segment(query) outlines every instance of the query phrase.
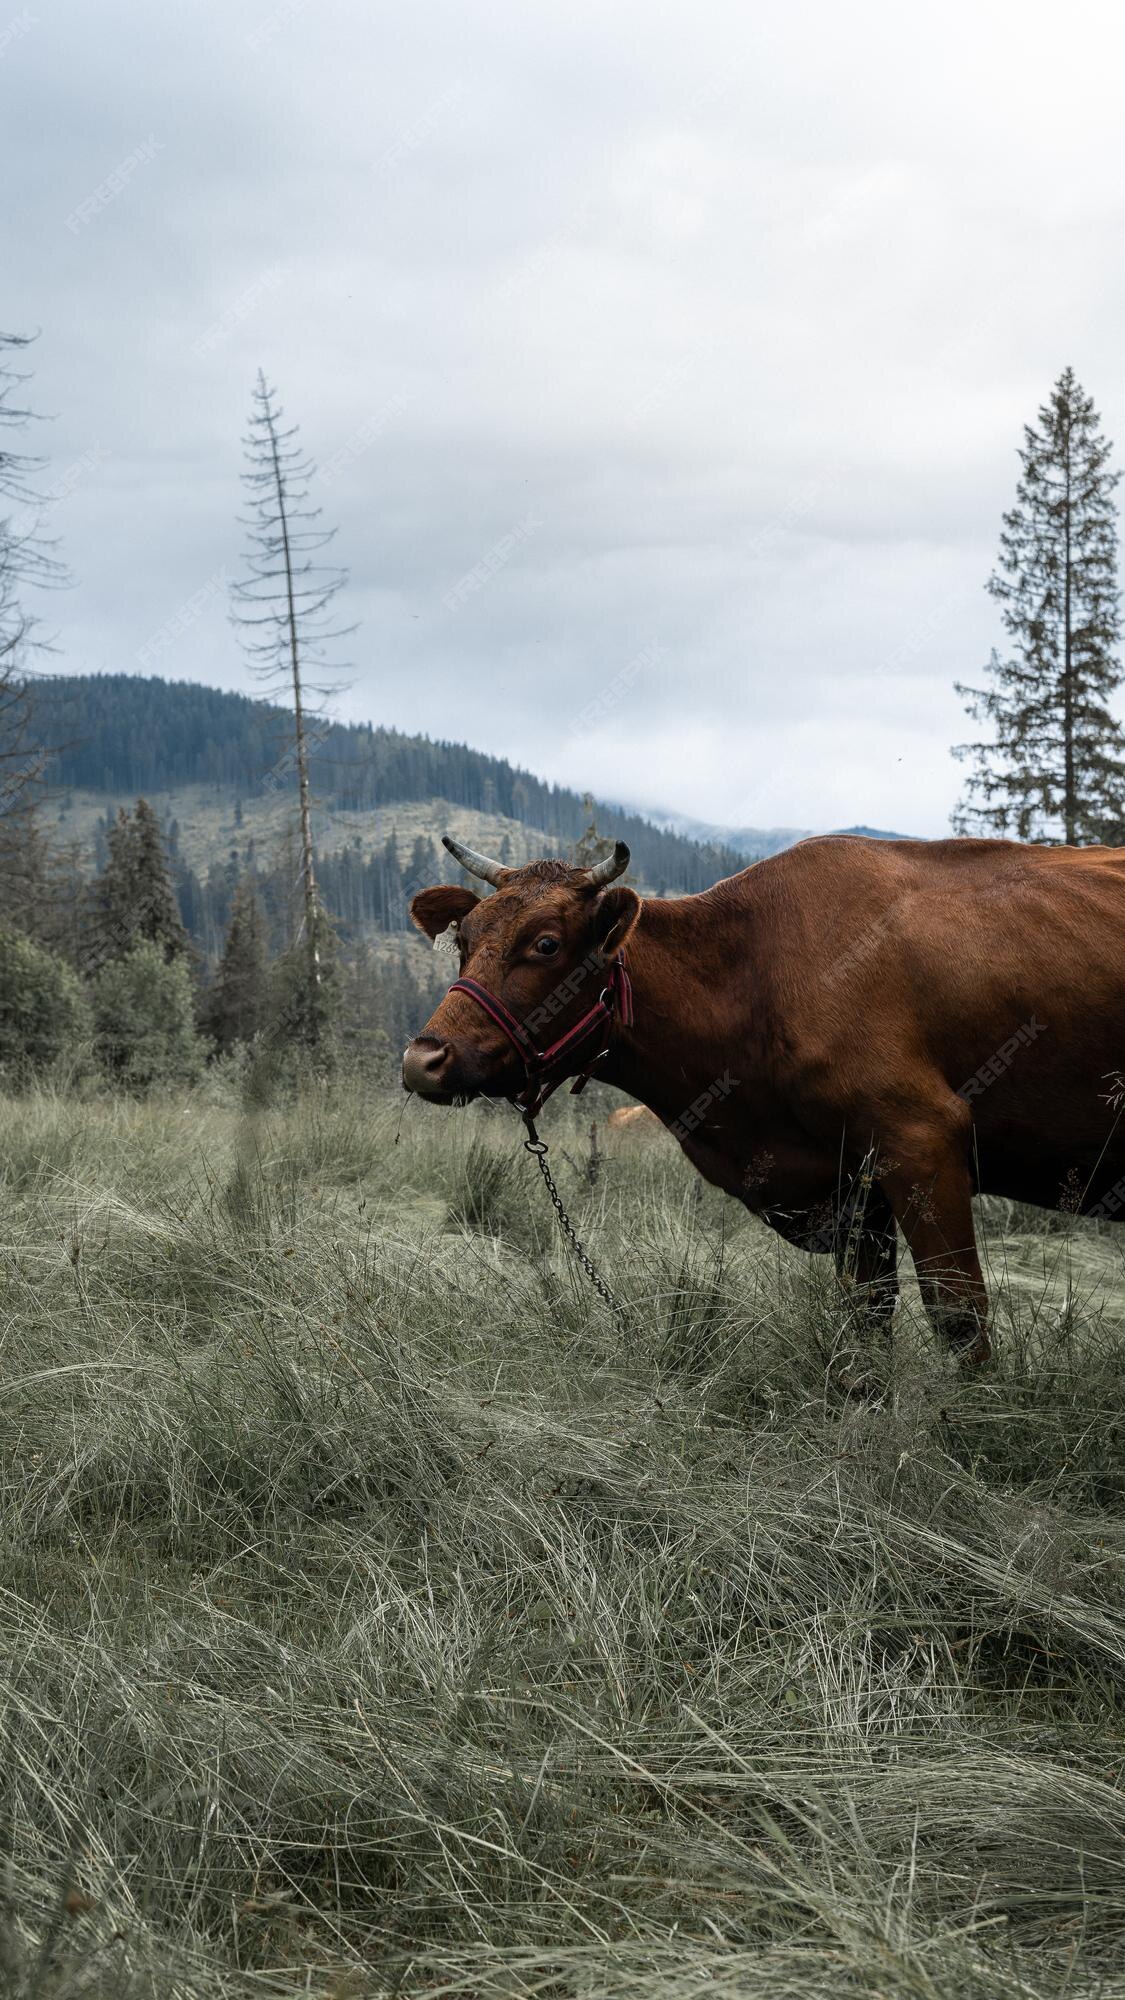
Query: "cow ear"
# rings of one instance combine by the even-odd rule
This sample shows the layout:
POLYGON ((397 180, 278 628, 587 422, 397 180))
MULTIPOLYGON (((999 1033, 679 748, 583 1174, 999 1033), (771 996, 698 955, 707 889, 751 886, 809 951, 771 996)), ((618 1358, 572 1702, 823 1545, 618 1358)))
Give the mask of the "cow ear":
POLYGON ((600 951, 609 959, 623 948, 632 932, 641 912, 641 898, 634 889, 621 885, 607 889, 599 898, 595 911, 595 924, 600 951))
POLYGON ((449 928, 451 923, 460 922, 477 903, 479 897, 462 885, 451 884, 435 886, 415 894, 410 906, 411 919, 417 927, 432 939, 449 928))

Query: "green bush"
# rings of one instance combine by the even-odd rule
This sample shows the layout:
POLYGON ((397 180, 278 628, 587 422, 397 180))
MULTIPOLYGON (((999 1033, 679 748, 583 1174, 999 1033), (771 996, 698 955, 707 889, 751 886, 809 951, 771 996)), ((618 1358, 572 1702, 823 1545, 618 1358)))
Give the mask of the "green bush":
POLYGON ((320 918, 317 941, 319 960, 318 975, 314 977, 307 942, 300 940, 275 963, 272 972, 267 1039, 285 1053, 291 1067, 295 1057, 298 1070, 323 1074, 335 1066, 340 1024, 340 985, 336 938, 327 919, 320 918))
POLYGON ((0 1073, 17 1080, 42 1072, 68 1056, 79 1057, 89 1039, 89 1012, 79 980, 69 967, 53 953, 15 930, 0 926, 0 1073))
POLYGON ((167 963, 159 946, 143 942, 125 957, 105 965, 94 982, 92 992, 96 1055, 108 1078, 130 1090, 143 1091, 153 1087, 191 1082, 200 1075, 203 1059, 202 1046, 195 1027, 192 988, 187 966, 181 958, 167 963))

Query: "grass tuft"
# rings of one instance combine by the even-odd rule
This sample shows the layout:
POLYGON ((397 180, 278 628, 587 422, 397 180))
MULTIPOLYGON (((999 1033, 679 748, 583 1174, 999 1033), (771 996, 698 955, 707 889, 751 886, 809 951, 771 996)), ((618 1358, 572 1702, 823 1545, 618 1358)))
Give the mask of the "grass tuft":
POLYGON ((819 2000, 826 1994, 900 2000, 1108 2000, 1125 1993, 1125 1275, 1115 1238, 1079 1224, 1046 1230, 995 1206, 984 1215, 999 1362, 987 1381, 961 1383, 931 1341, 909 1275, 890 1350, 875 1354, 824 1260, 804 1259, 694 1178, 670 1145, 586 1147, 590 1110, 551 1106, 552 1163, 577 1228, 629 1312, 626 1340, 564 1252, 517 1123, 487 1110, 403 1117, 400 1102, 317 1088, 287 1107, 223 1103, 221 1093, 143 1104, 37 1096, 5 1101, 0 1319, 0 1992, 27 2000, 250 2000, 250 1996, 552 1996, 552 2000, 819 2000), (883 1386, 864 1400, 848 1393, 858 1356, 883 1386))

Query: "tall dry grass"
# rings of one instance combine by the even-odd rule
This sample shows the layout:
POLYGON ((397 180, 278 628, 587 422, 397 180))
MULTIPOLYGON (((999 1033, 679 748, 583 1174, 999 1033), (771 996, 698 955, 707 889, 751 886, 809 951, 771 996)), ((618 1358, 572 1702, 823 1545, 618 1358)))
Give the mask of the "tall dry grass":
POLYGON ((576 1220, 630 1310, 625 1339, 561 1252, 537 1177, 504 1113, 436 1114, 343 1090, 255 1117, 201 1097, 146 1104, 27 1098, 3 1103, 0 1280, 0 1992, 40 2000, 423 1994, 804 2000, 839 1994, 906 2000, 1125 1994, 1125 1270, 1112 1232, 1041 1232, 1004 1213, 987 1218, 1001 1361, 988 1382, 959 1383, 933 1348, 907 1288, 882 1397, 857 1403, 845 1387, 863 1337, 828 1275, 698 1183, 669 1147, 620 1148, 588 1186, 580 1126, 555 1120, 557 1170, 576 1220))

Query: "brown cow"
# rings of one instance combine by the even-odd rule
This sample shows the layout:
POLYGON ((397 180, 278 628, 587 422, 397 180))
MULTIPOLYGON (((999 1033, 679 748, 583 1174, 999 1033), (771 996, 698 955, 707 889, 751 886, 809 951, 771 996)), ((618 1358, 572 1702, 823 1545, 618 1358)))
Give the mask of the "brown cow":
MULTIPOLYGON (((696 895, 654 901, 611 879, 628 864, 627 848, 591 872, 549 860, 510 870, 447 841, 446 846, 497 891, 481 900, 464 886, 431 887, 413 899, 412 918, 431 937, 455 924, 462 971, 517 1022, 550 1023, 549 1040, 583 1016, 618 953, 625 949, 634 998, 632 1025, 618 1012, 595 1044, 596 1075, 650 1106, 703 1174, 806 1248, 831 1249, 876 1315, 889 1319, 897 1290, 896 1222, 908 1240, 930 1314, 965 1361, 987 1359, 986 1302, 970 1203, 974 1191, 1113 1216, 1125 1207, 1125 1116, 1108 1101, 1125 1044, 1125 849, 1034 847, 999 841, 904 842, 841 836, 808 840, 696 895)), ((519 1094, 530 1074, 510 1035, 470 991, 450 990, 403 1058, 404 1087, 438 1102, 519 1094)), ((577 1050, 570 1074, 592 1059, 588 1042, 577 1050)))

